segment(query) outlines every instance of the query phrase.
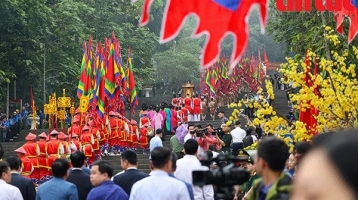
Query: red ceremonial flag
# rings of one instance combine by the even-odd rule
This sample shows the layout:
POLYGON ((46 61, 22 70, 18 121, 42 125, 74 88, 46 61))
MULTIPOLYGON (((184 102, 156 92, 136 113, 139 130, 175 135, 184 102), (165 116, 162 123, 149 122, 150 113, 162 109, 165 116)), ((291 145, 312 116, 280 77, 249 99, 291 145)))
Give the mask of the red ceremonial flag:
POLYGON ((264 61, 266 66, 266 70, 268 70, 269 66, 269 62, 266 52, 266 50, 264 50, 264 61))
POLYGON ((131 49, 129 49, 128 52, 127 69, 128 86, 129 90, 129 96, 130 100, 129 102, 131 106, 132 113, 134 114, 135 112, 135 108, 138 104, 138 97, 136 91, 135 80, 134 76, 132 63, 131 56, 131 49))
MULTIPOLYGON (((269 0, 168 0, 165 11, 160 39, 161 42, 168 42, 177 36, 186 18, 190 14, 195 14, 198 18, 198 26, 193 36, 200 36, 206 33, 208 34, 201 59, 201 65, 205 67, 211 66, 219 57, 220 44, 223 38, 228 34, 232 34, 235 39, 233 50, 230 63, 231 65, 231 70, 239 61, 240 57, 246 49, 249 37, 248 36, 248 22, 247 18, 251 9, 254 4, 258 4, 260 8, 260 15, 263 29, 266 25, 269 0)), ((149 14, 150 6, 153 0, 145 0, 144 3, 142 15, 140 21, 140 25, 143 26, 149 22, 149 14)))
POLYGON ((343 26, 344 18, 347 17, 350 19, 349 22, 348 40, 348 44, 355 38, 358 33, 358 8, 348 3, 348 4, 342 7, 341 6, 341 11, 335 12, 334 13, 334 19, 336 22, 336 26, 337 32, 338 32, 343 35, 343 26))
MULTIPOLYGON (((306 124, 306 129, 309 131, 308 134, 313 134, 313 135, 317 133, 316 126, 317 126, 317 122, 315 118, 314 117, 317 112, 316 111, 314 107, 312 106, 310 101, 309 101, 306 103, 310 106, 303 108, 301 107, 300 109, 299 120, 300 121, 306 124)), ((305 62, 306 66, 304 70, 305 70, 303 80, 304 78, 304 83, 305 83, 307 87, 312 87, 313 84, 311 79, 310 72, 311 68, 310 70, 311 61, 309 59, 308 50, 307 52, 305 62)), ((302 102, 301 105, 302 107, 302 102)))

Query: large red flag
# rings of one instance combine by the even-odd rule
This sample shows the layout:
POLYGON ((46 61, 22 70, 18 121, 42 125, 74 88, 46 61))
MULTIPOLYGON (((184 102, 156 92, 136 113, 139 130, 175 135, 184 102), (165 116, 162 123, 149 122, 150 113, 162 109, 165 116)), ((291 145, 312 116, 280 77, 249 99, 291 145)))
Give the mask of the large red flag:
MULTIPOLYGON (((341 11, 335 12, 334 13, 334 19, 336 22, 336 26, 337 32, 338 32, 343 35, 343 24, 345 17, 348 17, 349 19, 349 23, 348 40, 348 44, 355 38, 358 33, 358 7, 356 7, 348 3, 347 5, 343 6, 342 5, 341 11)), ((357 6, 358 6, 357 0, 353 0, 353 4, 357 6)))
POLYGON ((264 61, 266 66, 266 70, 268 70, 269 66, 269 62, 266 52, 266 50, 264 50, 264 61))
MULTIPOLYGON (((267 20, 268 0, 167 0, 160 39, 161 42, 168 42, 177 36, 186 18, 190 14, 194 14, 198 19, 198 26, 193 36, 200 36, 204 34, 208 34, 207 40, 204 46, 203 55, 201 61, 202 66, 209 67, 217 60, 219 56, 220 44, 225 35, 232 34, 235 39, 232 56, 231 57, 231 69, 239 62, 240 56, 244 53, 249 39, 248 34, 249 31, 247 18, 251 9, 254 4, 258 4, 260 8, 260 14, 262 26, 264 28, 267 20)), ((141 27, 149 22, 149 12, 151 4, 154 0, 145 0, 140 23, 141 27)))
MULTIPOLYGON (((313 134, 313 135, 317 134, 316 125, 317 127, 317 122, 314 116, 316 116, 318 111, 311 105, 311 101, 306 102, 309 106, 305 108, 302 108, 302 101, 299 115, 299 121, 300 121, 306 124, 306 129, 308 130, 308 134, 313 134)), ((303 78, 305 83, 307 87, 312 87, 313 83, 310 74, 311 69, 310 68, 311 61, 309 59, 308 50, 307 52, 305 62, 306 66, 304 70, 304 76, 303 78)))

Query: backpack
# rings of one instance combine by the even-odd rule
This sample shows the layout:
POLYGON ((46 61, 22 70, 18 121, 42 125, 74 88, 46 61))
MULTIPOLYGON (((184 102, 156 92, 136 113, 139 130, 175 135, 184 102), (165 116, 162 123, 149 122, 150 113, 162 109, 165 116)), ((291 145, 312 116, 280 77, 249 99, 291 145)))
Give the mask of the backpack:
POLYGON ((243 138, 243 147, 245 148, 252 145, 253 143, 253 139, 251 135, 249 135, 243 138))

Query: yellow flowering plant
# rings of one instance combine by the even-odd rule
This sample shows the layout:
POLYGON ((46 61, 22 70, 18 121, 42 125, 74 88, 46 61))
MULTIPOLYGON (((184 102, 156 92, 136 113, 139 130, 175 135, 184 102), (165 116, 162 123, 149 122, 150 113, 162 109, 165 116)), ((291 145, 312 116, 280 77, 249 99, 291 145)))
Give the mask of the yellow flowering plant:
MULTIPOLYGON (((307 134, 311 131, 321 133, 332 131, 358 127, 358 81, 356 75, 357 71, 356 62, 358 58, 358 48, 354 46, 350 46, 344 45, 343 38, 337 35, 332 28, 328 26, 324 26, 325 34, 325 38, 327 42, 326 50, 328 49, 327 53, 324 58, 316 55, 314 51, 308 50, 307 55, 293 58, 286 58, 287 62, 281 65, 280 71, 286 79, 283 79, 285 84, 291 83, 293 88, 299 92, 289 95, 294 108, 303 111, 309 108, 314 108, 320 112, 314 117, 317 121, 317 127, 306 127, 306 124, 300 121, 290 122, 265 101, 259 101, 251 102, 252 106, 257 108, 255 117, 252 121, 248 120, 248 126, 260 126, 265 134, 274 134, 281 138, 293 149, 293 143, 301 141, 309 141, 313 135, 307 134), (304 79, 305 76, 311 80, 309 87, 304 79), (319 72, 320 73, 312 73, 316 64, 319 72), (293 137, 286 137, 291 133, 293 137), (310 69, 306 72, 305 68, 310 69)), ((239 110, 243 110, 244 107, 250 107, 249 101, 241 100, 236 104, 230 104, 229 108, 235 108, 227 125, 231 125, 234 121, 238 119, 239 110)), ((270 81, 266 80, 265 83, 268 94, 273 101, 276 98, 270 81)), ((252 146, 245 148, 249 150, 256 149, 257 144, 253 144, 252 146)), ((260 99, 262 90, 258 90, 260 99)))

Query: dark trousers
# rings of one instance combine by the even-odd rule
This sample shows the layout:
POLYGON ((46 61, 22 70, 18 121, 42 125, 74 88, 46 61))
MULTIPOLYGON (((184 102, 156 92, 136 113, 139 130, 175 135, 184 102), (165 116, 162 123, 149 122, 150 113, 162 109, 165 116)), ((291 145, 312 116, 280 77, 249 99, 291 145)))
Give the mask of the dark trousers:
POLYGON ((243 143, 241 142, 239 143, 233 143, 232 146, 232 155, 237 156, 238 152, 237 153, 238 150, 243 148, 243 143))
POLYGON ((19 121, 15 123, 16 127, 16 132, 15 130, 16 135, 13 136, 15 136, 19 135, 21 128, 21 126, 20 121, 19 121))

